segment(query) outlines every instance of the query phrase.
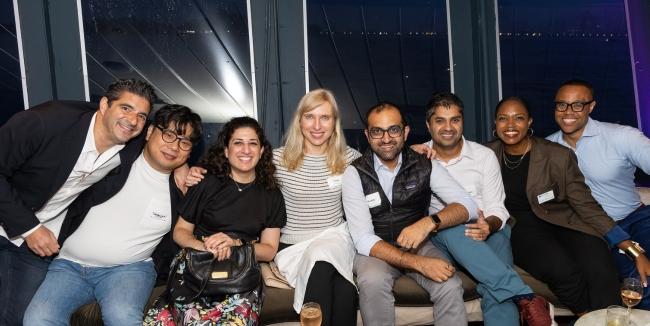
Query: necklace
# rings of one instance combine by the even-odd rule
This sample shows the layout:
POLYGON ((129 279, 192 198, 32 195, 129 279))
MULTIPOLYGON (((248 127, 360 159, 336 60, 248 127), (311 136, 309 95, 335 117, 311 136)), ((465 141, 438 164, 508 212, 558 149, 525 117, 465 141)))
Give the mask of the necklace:
POLYGON ((238 191, 241 192, 246 189, 253 185, 255 180, 255 179, 249 183, 244 185, 243 187, 240 187, 240 184, 231 177, 231 179, 234 183, 237 188, 238 191))
POLYGON ((503 160, 504 164, 508 169, 513 170, 519 167, 523 161, 529 151, 531 147, 531 142, 529 138, 528 141, 526 149, 524 154, 518 159, 512 161, 506 157, 505 149, 503 153, 502 152, 503 160))

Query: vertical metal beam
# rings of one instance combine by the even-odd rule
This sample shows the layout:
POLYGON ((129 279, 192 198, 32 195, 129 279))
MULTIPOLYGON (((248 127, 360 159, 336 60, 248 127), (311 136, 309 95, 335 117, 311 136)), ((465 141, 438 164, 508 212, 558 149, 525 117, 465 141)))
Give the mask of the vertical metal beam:
POLYGON ((258 118, 264 128, 268 138, 274 146, 279 146, 283 134, 290 123, 291 117, 299 100, 305 93, 307 89, 306 42, 305 5, 304 0, 249 0, 250 21, 249 25, 252 37, 253 74, 255 81, 256 107, 258 118))
POLYGON ((51 69, 48 25, 47 18, 47 9, 46 2, 40 0, 30 1, 22 1, 14 0, 14 7, 16 18, 17 37, 19 38, 19 49, 22 49, 21 62, 21 66, 24 67, 23 84, 23 89, 25 108, 50 100, 54 97, 53 89, 54 82, 51 69))
POLYGON ((499 58, 497 11, 496 0, 477 1, 469 0, 447 0, 448 26, 450 42, 450 72, 453 92, 463 99, 465 106, 465 124, 464 133, 467 138, 481 142, 491 139, 492 119, 494 107, 500 98, 499 58))
POLYGON ((25 101, 25 108, 50 100, 57 99, 87 100, 87 83, 84 78, 84 60, 85 55, 82 51, 80 26, 81 26, 77 0, 42 0, 20 1, 15 0, 16 23, 19 37, 19 47, 21 51, 21 64, 25 67, 23 72, 25 101))
POLYGON ((650 54, 650 2, 633 0, 626 0, 625 3, 630 54, 633 76, 637 115, 637 120, 638 128, 642 130, 645 134, 650 137, 650 92, 646 91, 650 88, 650 54))
POLYGON ((81 30, 83 24, 81 14, 81 10, 78 6, 79 2, 76 0, 48 0, 49 15, 52 55, 52 62, 55 73, 55 98, 69 100, 85 100, 89 99, 87 82, 84 75, 85 67, 85 50, 82 54, 82 48, 85 49, 84 40, 82 36, 83 30, 81 30))

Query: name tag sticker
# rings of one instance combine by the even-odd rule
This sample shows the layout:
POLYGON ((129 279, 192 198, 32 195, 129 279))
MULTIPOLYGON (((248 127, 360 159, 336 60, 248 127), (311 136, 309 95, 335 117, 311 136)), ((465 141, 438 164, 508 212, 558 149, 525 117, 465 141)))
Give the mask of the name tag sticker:
POLYGON ((140 221, 140 224, 150 227, 157 228, 171 228, 171 214, 170 203, 156 199, 152 199, 146 208, 143 216, 140 221))
POLYGON ((341 187, 342 183, 343 177, 342 175, 337 175, 335 176, 331 176, 327 177, 327 182, 330 189, 334 188, 338 188, 341 187))
POLYGON ((540 204, 542 204, 555 198, 553 190, 550 190, 537 196, 538 202, 540 204))
POLYGON ((378 192, 376 192, 372 194, 366 196, 366 199, 368 203, 369 208, 373 208, 381 205, 381 198, 378 192))

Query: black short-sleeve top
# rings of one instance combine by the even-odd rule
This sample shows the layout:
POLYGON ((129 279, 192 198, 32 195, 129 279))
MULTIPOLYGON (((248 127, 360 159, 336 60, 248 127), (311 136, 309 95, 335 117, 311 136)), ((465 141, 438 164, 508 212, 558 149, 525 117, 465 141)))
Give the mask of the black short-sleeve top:
POLYGON ((259 238, 262 230, 266 228, 282 228, 286 222, 285 204, 281 191, 277 188, 269 190, 255 181, 251 184, 237 185, 230 177, 219 177, 209 173, 199 184, 189 189, 179 208, 179 215, 190 223, 195 224, 194 233, 199 238, 221 232, 226 233, 233 237, 249 241, 259 238))

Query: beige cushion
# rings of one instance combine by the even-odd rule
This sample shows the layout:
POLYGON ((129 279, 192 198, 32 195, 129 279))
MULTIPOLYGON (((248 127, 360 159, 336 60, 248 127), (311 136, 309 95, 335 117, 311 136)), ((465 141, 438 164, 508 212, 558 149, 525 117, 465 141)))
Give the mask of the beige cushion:
POLYGON ((646 187, 637 187, 637 189, 639 193, 641 198, 641 202, 645 204, 646 205, 650 205, 650 188, 646 187))

